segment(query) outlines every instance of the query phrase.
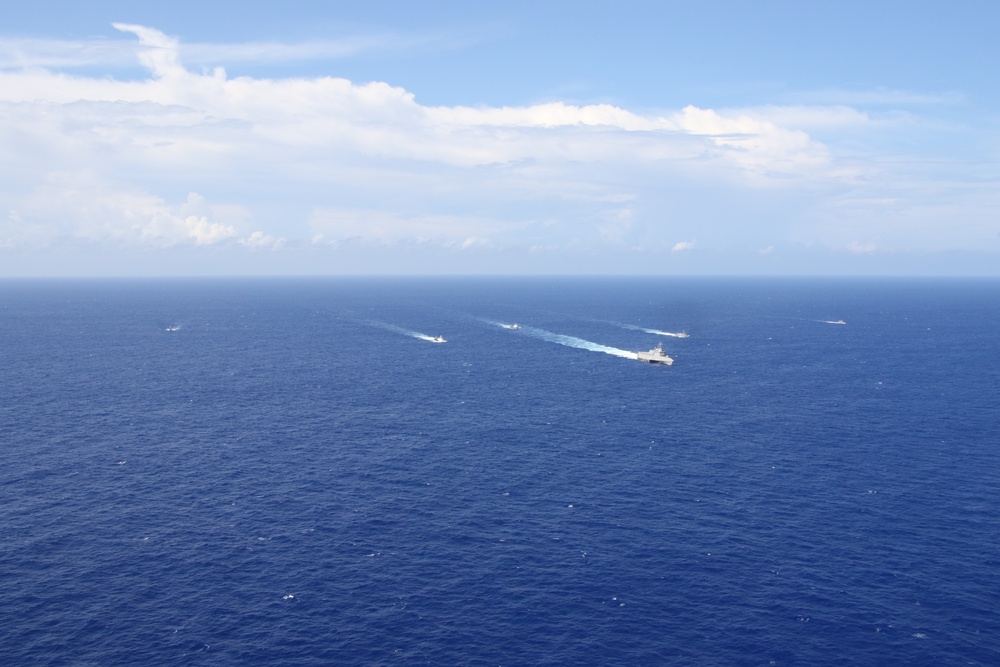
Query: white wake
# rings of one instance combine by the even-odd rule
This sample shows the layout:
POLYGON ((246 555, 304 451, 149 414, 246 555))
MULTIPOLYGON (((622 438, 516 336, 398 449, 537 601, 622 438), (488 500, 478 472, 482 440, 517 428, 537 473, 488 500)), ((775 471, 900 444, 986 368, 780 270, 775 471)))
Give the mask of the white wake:
POLYGON ((639 356, 634 352, 600 344, 575 337, 556 333, 533 327, 521 325, 519 330, 528 335, 550 342, 570 347, 603 353, 627 359, 637 360, 639 356))
POLYGON ((417 339, 429 342, 440 343, 446 341, 440 336, 433 336, 423 333, 407 329, 391 324, 379 321, 373 320, 368 322, 373 326, 397 333, 417 339))
POLYGON ((655 335, 679 338, 689 338, 688 334, 684 332, 671 332, 622 323, 614 322, 613 324, 629 330, 638 331, 655 335))

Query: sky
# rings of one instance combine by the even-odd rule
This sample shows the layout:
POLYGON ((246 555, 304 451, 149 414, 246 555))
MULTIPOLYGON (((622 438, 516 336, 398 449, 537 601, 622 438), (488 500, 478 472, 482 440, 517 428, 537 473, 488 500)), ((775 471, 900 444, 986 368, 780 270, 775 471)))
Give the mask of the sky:
POLYGON ((0 26, 0 277, 67 276, 604 274, 643 275, 1000 275, 1000 2, 706 1, 365 1, 174 1, 161 4, 100 0, 84 3, 38 0, 5 8, 0 26))

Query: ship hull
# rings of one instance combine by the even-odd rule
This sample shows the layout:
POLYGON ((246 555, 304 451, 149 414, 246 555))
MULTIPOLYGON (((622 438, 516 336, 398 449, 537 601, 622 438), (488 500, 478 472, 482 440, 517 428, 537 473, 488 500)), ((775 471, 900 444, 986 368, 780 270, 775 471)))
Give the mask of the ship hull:
POLYGON ((641 352, 637 354, 638 360, 648 363, 657 364, 672 365, 673 359, 665 355, 655 355, 648 353, 641 352))

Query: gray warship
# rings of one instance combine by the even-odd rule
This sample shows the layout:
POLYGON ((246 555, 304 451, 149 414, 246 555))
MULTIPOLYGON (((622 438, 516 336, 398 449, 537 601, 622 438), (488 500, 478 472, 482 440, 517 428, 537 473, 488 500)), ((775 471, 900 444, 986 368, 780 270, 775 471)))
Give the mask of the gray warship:
POLYGON ((658 363, 668 365, 672 365, 674 360, 663 352, 662 343, 647 352, 637 352, 637 360, 655 364, 658 363))

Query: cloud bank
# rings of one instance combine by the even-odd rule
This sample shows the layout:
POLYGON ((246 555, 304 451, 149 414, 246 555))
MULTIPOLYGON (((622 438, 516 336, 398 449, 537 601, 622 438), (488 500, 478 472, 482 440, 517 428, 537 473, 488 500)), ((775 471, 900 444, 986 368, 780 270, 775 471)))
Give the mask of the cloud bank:
MULTIPOLYGON (((913 196, 935 174, 873 162, 856 147, 871 132, 891 133, 899 118, 890 114, 875 115, 844 105, 712 109, 695 106, 649 113, 607 104, 578 105, 561 102, 506 107, 422 106, 413 92, 382 82, 359 84, 338 77, 282 78, 228 77, 222 67, 196 72, 184 66, 179 41, 152 28, 121 23, 114 26, 137 41, 102 45, 95 54, 84 45, 49 47, 37 58, 24 51, 33 44, 0 42, 0 139, 6 147, 0 159, 0 250, 49 244, 68 239, 150 247, 219 246, 279 252, 299 246, 430 244, 459 251, 488 248, 626 249, 677 254, 694 244, 677 238, 699 238, 698 249, 745 247, 749 254, 796 244, 825 244, 851 254, 886 247, 929 249, 937 243, 977 244, 990 235, 989 222, 978 220, 957 235, 926 220, 919 236, 908 232, 904 222, 924 205, 913 196), (108 52, 132 49, 149 75, 135 80, 69 74, 56 67, 75 59, 100 61, 108 52), (864 203, 875 199, 896 201, 891 211, 864 203), (843 136, 853 139, 852 153, 837 149, 843 136), (816 138, 825 132, 835 143, 816 138)), ((967 199, 951 188, 938 200, 939 211, 960 210, 967 199)), ((976 194, 977 210, 997 201, 985 187, 976 194)))

